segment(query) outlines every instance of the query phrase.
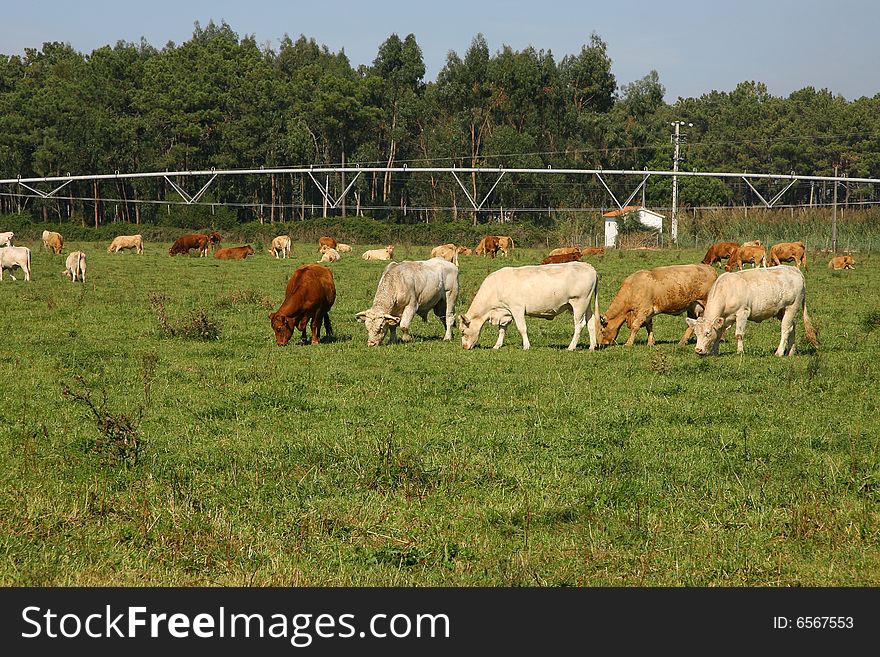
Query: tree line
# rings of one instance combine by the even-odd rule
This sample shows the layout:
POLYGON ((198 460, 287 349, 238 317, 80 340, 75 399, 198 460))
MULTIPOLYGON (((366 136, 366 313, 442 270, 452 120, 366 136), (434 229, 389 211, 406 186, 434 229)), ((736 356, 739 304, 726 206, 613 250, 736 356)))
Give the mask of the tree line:
MULTIPOLYGON (((462 56, 451 51, 436 80, 427 82, 422 52, 414 36, 390 35, 378 48, 373 64, 353 67, 343 51, 334 52, 310 39, 284 37, 277 48, 258 44, 253 36, 240 37, 227 23, 196 24, 191 39, 179 45, 118 42, 83 55, 64 43, 47 43, 20 56, 0 55, 0 178, 153 171, 265 168, 317 165, 543 168, 672 169, 671 121, 688 121, 681 170, 790 173, 880 178, 880 94, 851 101, 808 86, 785 98, 771 96, 762 82, 744 81, 732 91, 717 91, 667 104, 658 72, 618 87, 605 41, 594 33, 578 53, 557 58, 548 50, 502 48, 493 54, 479 33, 462 56)), ((218 177, 202 200, 207 203, 229 204, 237 221, 287 221, 331 214, 367 215, 400 223, 460 219, 478 223, 494 219, 500 208, 513 209, 536 224, 551 221, 551 208, 610 208, 612 202, 600 181, 563 176, 505 176, 490 193, 491 212, 474 213, 466 194, 480 200, 494 181, 423 174, 394 175, 380 172, 358 176, 341 207, 329 209, 315 183, 303 174, 218 177)), ((72 183, 54 198, 24 197, 16 185, 0 188, 0 214, 28 211, 45 221, 74 221, 98 225, 112 221, 161 222, 179 196, 168 181, 161 178, 72 183)), ((752 205, 756 198, 745 183, 693 177, 680 180, 681 204, 697 207, 752 205)), ((787 203, 822 205, 831 200, 831 185, 798 184, 785 194, 787 203)), ((669 206, 672 180, 651 178, 644 191, 646 205, 669 206)), ((844 185, 838 190, 842 204, 877 200, 874 186, 844 185)), ((618 198, 626 198, 638 181, 608 180, 618 198)), ((336 175, 322 181, 336 198, 350 182, 336 175)))

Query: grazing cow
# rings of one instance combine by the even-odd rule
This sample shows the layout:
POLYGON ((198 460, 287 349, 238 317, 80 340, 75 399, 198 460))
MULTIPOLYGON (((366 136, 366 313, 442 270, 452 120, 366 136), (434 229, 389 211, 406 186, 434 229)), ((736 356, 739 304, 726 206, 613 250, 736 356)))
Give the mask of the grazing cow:
POLYGON ((440 257, 458 266, 458 257, 459 253, 458 248, 454 243, 447 243, 433 248, 431 252, 431 258, 440 257))
POLYGON ((719 242, 712 245, 708 250, 702 261, 702 264, 712 265, 719 263, 723 260, 729 260, 734 253, 739 249, 740 245, 735 242, 719 242))
POLYGON ((318 262, 333 262, 337 261, 341 259, 341 257, 337 250, 332 248, 326 247, 322 247, 322 256, 318 262))
POLYGON ((256 253, 250 244, 238 247, 227 247, 218 249, 214 254, 215 258, 223 260, 243 260, 256 253))
POLYGON ((387 245, 385 248, 381 249, 368 250, 362 254, 362 259, 367 260, 391 260, 393 255, 394 247, 393 245, 387 245))
POLYGON ((14 232, 10 231, 0 233, 0 247, 5 246, 13 246, 14 232))
POLYGON ((512 251, 514 247, 514 242, 512 238, 508 236, 498 236, 498 247, 501 252, 503 256, 507 257, 510 251, 512 251))
POLYGON ((351 252, 352 248, 349 244, 341 243, 337 243, 336 250, 339 254, 344 253, 351 252))
POLYGON ((829 261, 828 266, 829 269, 839 270, 848 269, 854 269, 854 257, 851 255, 843 255, 834 257, 829 261))
POLYGON ((46 249, 50 250, 56 255, 60 254, 63 248, 63 237, 60 233, 46 230, 42 231, 42 241, 43 245, 46 249))
POLYGON ((471 256, 473 252, 473 250, 468 247, 464 246, 457 246, 457 251, 459 255, 471 256))
MULTIPOLYGON (((654 346, 653 317, 658 314, 677 315, 686 312, 688 317, 695 318, 702 312, 709 291, 717 276, 715 268, 705 264, 685 264, 659 267, 638 271, 626 277, 607 311, 599 318, 602 329, 599 340, 600 345, 605 346, 614 343, 625 320, 630 331, 626 346, 632 346, 639 330, 643 325, 648 333, 648 346, 654 346)), ((694 330, 688 325, 679 342, 680 346, 686 344, 694 330)))
POLYGON ((124 235, 115 237, 107 249, 107 253, 117 253, 122 250, 127 249, 131 249, 139 254, 143 254, 143 240, 142 235, 138 234, 136 235, 124 235))
POLYGON ((725 271, 729 272, 736 268, 743 270, 743 263, 750 263, 756 267, 767 267, 767 258, 766 249, 762 246, 740 246, 730 257, 725 267, 725 271))
POLYGON ((66 267, 64 273, 70 281, 75 283, 78 280, 84 283, 85 281, 87 267, 86 254, 82 251, 77 250, 69 254, 66 260, 66 267))
POLYGON ((397 342, 396 330, 399 325, 402 334, 401 339, 405 342, 411 341, 410 324, 417 313, 425 322, 431 309, 445 326, 444 341, 452 340, 452 331, 455 320, 455 307, 459 291, 459 268, 442 258, 433 258, 428 260, 393 262, 386 266, 380 279, 370 308, 357 314, 356 318, 364 323, 368 332, 367 346, 377 346, 383 341, 386 331, 390 331, 390 343, 397 342))
POLYGON ((321 247, 326 246, 330 248, 336 248, 338 243, 336 239, 332 237, 326 236, 321 236, 318 241, 319 251, 321 247))
POLYGON ((287 345, 294 330, 301 330, 301 342, 306 343, 305 330, 311 320, 311 344, 318 344, 320 335, 320 328, 323 321, 326 337, 332 337, 332 330, 328 312, 336 300, 336 291, 332 273, 329 268, 318 264, 306 264, 295 270, 287 283, 284 302, 277 311, 269 315, 271 325, 275 333, 277 346, 287 345))
POLYGON ((483 255, 490 254, 492 258, 496 258, 496 254, 500 247, 498 237, 493 235, 488 235, 483 237, 474 251, 475 255, 483 255))
POLYGON ((26 282, 31 280, 31 250, 26 247, 21 247, 8 246, 4 247, 0 247, 0 282, 3 278, 2 272, 7 269, 10 270, 10 276, 13 280, 17 280, 11 272, 16 266, 24 270, 26 282))
POLYGON ((775 266, 785 262, 794 262, 799 269, 802 264, 805 272, 807 269, 807 265, 805 244, 802 242, 793 242, 789 243, 777 243, 770 248, 769 257, 769 262, 770 266, 775 266))
POLYGON ((797 313, 802 312, 806 336, 813 347, 818 347, 817 337, 808 315, 806 304, 806 291, 804 275, 799 269, 783 266, 776 266, 771 268, 752 269, 722 274, 716 280, 709 292, 702 318, 686 320, 693 327, 697 342, 695 350, 698 355, 717 355, 720 341, 726 329, 734 323, 737 343, 737 353, 743 353, 743 337, 747 321, 760 322, 775 317, 781 320, 781 339, 775 354, 779 356, 795 354, 795 326, 797 313))
POLYGON ((507 325, 513 320, 522 337, 524 350, 530 348, 525 320, 526 316, 550 319, 567 310, 573 311, 574 333, 567 350, 576 349, 583 327, 587 325, 590 341, 590 350, 594 350, 597 344, 595 319, 598 315, 598 275, 592 265, 579 261, 560 264, 514 267, 505 267, 490 274, 485 278, 466 313, 459 318, 464 349, 472 349, 479 340, 480 332, 485 321, 499 326, 499 336, 493 348, 498 349, 502 346, 507 325))
POLYGON ((208 234, 198 233, 193 234, 187 234, 180 237, 175 241, 169 251, 169 255, 173 256, 180 253, 188 255, 191 249, 197 249, 200 257, 207 257, 210 241, 208 234))
POLYGON ((581 252, 576 250, 572 252, 555 254, 556 255, 549 255, 542 260, 541 265, 551 264, 556 264, 576 261, 580 261, 581 257, 581 252))
POLYGON ((283 258, 289 258, 291 253, 291 237, 284 235, 274 237, 271 243, 271 251, 276 259, 283 258))

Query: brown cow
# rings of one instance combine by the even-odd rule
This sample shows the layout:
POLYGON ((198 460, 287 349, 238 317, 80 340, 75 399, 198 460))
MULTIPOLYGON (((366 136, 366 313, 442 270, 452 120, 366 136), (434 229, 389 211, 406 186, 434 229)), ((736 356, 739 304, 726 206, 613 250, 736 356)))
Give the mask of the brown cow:
POLYGON ((197 249, 200 257, 207 257, 208 250, 210 243, 209 235, 202 233, 185 234, 177 239, 169 250, 169 255, 184 254, 189 255, 190 249, 197 249))
POLYGON ((208 234, 209 244, 212 250, 216 249, 219 245, 221 241, 221 236, 217 231, 213 231, 208 234))
POLYGON ((604 255, 605 251, 604 247, 587 247, 583 249, 582 248, 581 253, 582 257, 588 255, 604 255))
POLYGON ((800 242, 778 243, 772 246, 769 253, 770 266, 774 266, 779 265, 783 262, 794 262, 799 269, 802 264, 806 272, 807 270, 807 265, 805 243, 800 242))
POLYGON ((60 233, 46 230, 42 231, 42 243, 45 248, 52 251, 55 255, 60 254, 63 249, 63 237, 60 233))
POLYGON ((514 246, 514 242, 512 238, 508 236, 497 236, 499 243, 499 249, 503 256, 507 257, 509 255, 509 251, 513 250, 514 246))
POLYGON ((250 244, 238 247, 228 247, 218 249, 214 254, 215 258, 223 260, 243 260, 256 253, 250 244))
POLYGON ((834 257, 829 261, 828 266, 829 269, 839 270, 846 269, 854 269, 854 257, 851 255, 843 255, 834 257))
POLYGON ((555 264, 576 261, 580 261, 582 255, 579 250, 574 250, 576 251, 565 253, 561 253, 553 255, 549 255, 542 260, 541 265, 549 264, 555 264))
POLYGON ((712 245, 708 250, 702 261, 702 264, 711 265, 718 263, 720 264, 721 260, 727 260, 739 249, 740 245, 735 242, 719 242, 712 245))
POLYGON ((319 250, 320 252, 321 247, 327 246, 325 247, 336 249, 338 243, 336 239, 332 237, 326 236, 321 236, 318 241, 319 250))
POLYGON ((285 299, 278 311, 270 314, 269 318, 279 346, 286 346, 294 330, 300 330, 302 343, 306 342, 305 330, 311 319, 311 345, 319 342, 320 327, 322 323, 327 337, 332 337, 332 329, 328 312, 335 301, 336 291, 332 273, 328 267, 317 264, 307 264, 300 267, 291 275, 286 288, 285 299))
POLYGON ((744 263, 750 263, 757 267, 767 267, 767 256, 766 249, 762 246, 740 246, 730 257, 724 269, 729 272, 736 268, 742 271, 744 263))
POLYGON ((475 255, 482 255, 491 254, 491 258, 495 258, 500 247, 499 244, 499 240, 498 236, 488 235, 483 237, 474 251, 475 255))
MULTIPOLYGON (((644 325, 648 332, 648 346, 655 345, 652 320, 655 314, 678 315, 686 311, 689 318, 696 318, 702 313, 709 291, 718 276, 713 266, 701 264, 688 264, 657 267, 652 269, 638 271, 625 278, 618 292, 605 314, 600 315, 601 332, 599 344, 605 346, 615 342, 623 322, 626 321, 630 331, 626 346, 633 345, 637 332, 644 325)), ((694 331, 689 325, 678 344, 685 345, 694 331)))

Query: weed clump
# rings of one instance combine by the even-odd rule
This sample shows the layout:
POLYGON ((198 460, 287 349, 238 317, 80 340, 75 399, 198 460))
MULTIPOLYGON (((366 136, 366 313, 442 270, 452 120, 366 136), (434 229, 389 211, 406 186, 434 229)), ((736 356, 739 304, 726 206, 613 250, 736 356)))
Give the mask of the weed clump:
POLYGON ((166 299, 164 295, 156 293, 149 293, 150 304, 162 330, 167 336, 210 341, 218 340, 220 336, 220 325, 210 317, 205 309, 199 308, 192 311, 182 319, 175 322, 170 320, 165 305, 166 299))
POLYGON ((867 312, 861 316, 860 321, 862 329, 866 332, 871 332, 880 326, 880 309, 876 309, 867 312))

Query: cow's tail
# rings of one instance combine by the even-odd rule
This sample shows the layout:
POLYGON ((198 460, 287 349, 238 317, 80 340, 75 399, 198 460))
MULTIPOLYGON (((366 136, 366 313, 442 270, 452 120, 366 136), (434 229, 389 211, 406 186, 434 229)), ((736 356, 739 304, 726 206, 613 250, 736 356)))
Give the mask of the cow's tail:
POLYGON ((818 348, 818 336, 810 320, 807 310, 806 302, 804 302, 803 309, 803 319, 806 336, 807 339, 813 347, 818 348))
POLYGON ((599 338, 602 329, 601 325, 599 305, 598 296, 599 280, 597 275, 594 287, 593 304, 593 316, 592 320, 594 323, 597 340, 597 346, 598 348, 599 338))
POLYGON ((26 280, 29 281, 31 280, 31 250, 27 248, 26 263, 27 263, 26 280))

